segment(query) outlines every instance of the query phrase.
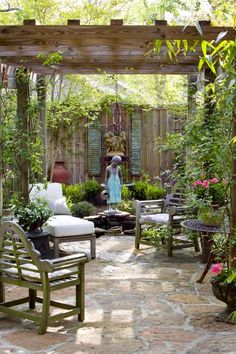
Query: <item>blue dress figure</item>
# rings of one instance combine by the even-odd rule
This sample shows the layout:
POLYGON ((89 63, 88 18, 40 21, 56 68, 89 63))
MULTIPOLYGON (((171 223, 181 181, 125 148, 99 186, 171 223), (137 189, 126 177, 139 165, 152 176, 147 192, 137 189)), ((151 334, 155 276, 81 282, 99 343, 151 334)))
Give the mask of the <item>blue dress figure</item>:
POLYGON ((120 168, 119 164, 120 165, 122 161, 122 160, 120 156, 117 155, 112 158, 111 163, 106 169, 105 172, 105 185, 108 192, 107 205, 108 203, 108 212, 114 213, 119 211, 116 206, 121 202, 121 194, 122 176, 120 168))

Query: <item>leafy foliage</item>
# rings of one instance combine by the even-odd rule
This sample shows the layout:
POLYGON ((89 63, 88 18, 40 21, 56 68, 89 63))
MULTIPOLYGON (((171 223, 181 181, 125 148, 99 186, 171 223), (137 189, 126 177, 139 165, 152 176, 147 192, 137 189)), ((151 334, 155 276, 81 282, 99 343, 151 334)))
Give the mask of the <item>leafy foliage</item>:
POLYGON ((86 216, 89 216, 95 214, 96 210, 96 209, 92 203, 86 201, 82 201, 72 205, 71 210, 72 215, 78 217, 82 218, 86 216))
POLYGON ((19 223, 25 231, 27 231, 35 229, 42 226, 48 219, 49 217, 53 215, 53 213, 51 209, 50 209, 45 201, 39 199, 37 200, 29 203, 29 204, 18 207, 15 212, 15 216, 17 217, 19 223))

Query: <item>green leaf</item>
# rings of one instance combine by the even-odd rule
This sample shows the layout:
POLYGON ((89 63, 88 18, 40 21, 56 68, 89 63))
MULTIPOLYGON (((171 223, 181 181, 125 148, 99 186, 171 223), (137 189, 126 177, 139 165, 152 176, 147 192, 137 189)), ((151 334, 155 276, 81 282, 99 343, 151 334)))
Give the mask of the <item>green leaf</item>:
POLYGON ((169 49, 168 51, 168 55, 172 62, 173 56, 172 58, 172 53, 169 49))
POLYGON ((185 55, 187 53, 188 49, 188 41, 187 40, 183 40, 184 50, 185 48, 185 55))
POLYGON ((199 40, 195 40, 193 44, 190 48, 190 51, 195 52, 197 45, 199 44, 199 40))
POLYGON ((195 26, 200 35, 203 36, 202 28, 201 27, 198 21, 195 23, 195 26))
POLYGON ((228 87, 229 87, 230 90, 235 83, 236 83, 236 79, 232 79, 230 82, 228 87))
POLYGON ((174 48, 172 44, 169 40, 166 40, 166 44, 167 46, 174 56, 175 56, 175 52, 174 48))
POLYGON ((207 53, 207 43, 204 39, 201 43, 201 46, 204 57, 206 57, 207 53))
POLYGON ((198 66, 198 70, 201 71, 202 67, 205 62, 205 58, 200 58, 198 66))
POLYGON ((158 39, 155 41, 154 48, 154 50, 158 53, 160 53, 162 42, 162 40, 158 39))
POLYGON ((227 33, 227 31, 223 32, 220 32, 218 35, 216 40, 215 41, 216 44, 221 41, 222 37, 223 39, 227 33))

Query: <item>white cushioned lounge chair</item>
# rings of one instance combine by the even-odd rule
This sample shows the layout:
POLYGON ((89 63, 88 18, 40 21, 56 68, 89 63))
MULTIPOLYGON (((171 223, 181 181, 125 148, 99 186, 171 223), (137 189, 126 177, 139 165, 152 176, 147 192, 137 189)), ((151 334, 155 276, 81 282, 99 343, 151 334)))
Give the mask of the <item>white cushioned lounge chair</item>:
POLYGON ((62 185, 59 183, 49 183, 45 186, 42 182, 32 186, 30 192, 30 200, 34 200, 38 198, 45 199, 49 206, 53 211, 54 215, 48 219, 46 223, 43 227, 43 230, 48 232, 51 236, 50 235, 50 239, 53 243, 54 247, 54 256, 59 258, 59 244, 63 242, 69 242, 90 240, 91 259, 96 257, 96 239, 95 232, 94 223, 83 219, 71 216, 70 213, 68 206, 67 208, 66 199, 62 193, 62 185))

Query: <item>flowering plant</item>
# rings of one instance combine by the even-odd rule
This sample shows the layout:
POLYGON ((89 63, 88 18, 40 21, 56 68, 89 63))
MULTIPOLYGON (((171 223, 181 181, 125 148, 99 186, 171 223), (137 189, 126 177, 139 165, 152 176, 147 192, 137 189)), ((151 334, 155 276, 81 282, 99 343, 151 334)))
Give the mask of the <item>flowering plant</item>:
POLYGON ((236 239, 227 237, 230 235, 222 234, 215 234, 213 237, 213 243, 212 250, 215 258, 218 263, 212 264, 210 270, 213 276, 213 280, 217 282, 224 282, 225 284, 230 283, 236 283, 236 270, 234 267, 235 263, 235 259, 232 255, 232 248, 235 248, 236 244, 236 239))
POLYGON ((212 204, 216 204, 222 206, 226 204, 227 198, 228 187, 228 183, 225 179, 221 180, 217 178, 213 178, 209 180, 197 180, 192 183, 194 193, 197 199, 207 200, 212 204))
POLYGON ((223 264, 224 263, 216 263, 218 264, 213 264, 210 269, 210 270, 213 275, 213 280, 217 282, 223 282, 226 284, 230 284, 235 283, 236 285, 236 269, 230 269, 227 267, 225 268, 223 264))

